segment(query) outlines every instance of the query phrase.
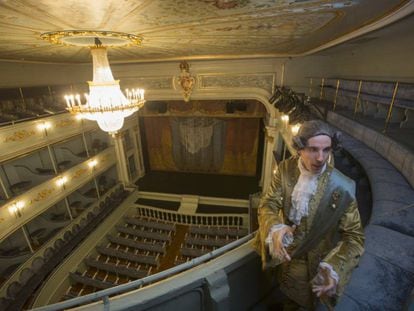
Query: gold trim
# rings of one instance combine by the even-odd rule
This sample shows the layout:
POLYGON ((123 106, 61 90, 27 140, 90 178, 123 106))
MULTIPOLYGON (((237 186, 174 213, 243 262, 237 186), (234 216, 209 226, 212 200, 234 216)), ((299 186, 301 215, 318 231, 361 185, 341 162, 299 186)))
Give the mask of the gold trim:
POLYGON ((395 100, 399 85, 399 84, 398 80, 395 85, 393 93, 391 103, 390 101, 390 105, 387 116, 385 123, 384 130, 383 128, 383 133, 386 133, 392 114, 393 107, 395 100))
POLYGON ((358 111, 359 105, 359 100, 362 87, 362 80, 360 80, 359 83, 357 96, 355 101, 354 112, 354 116, 353 114, 354 118, 355 118, 358 111))
POLYGON ((120 106, 100 107, 91 107, 88 105, 75 106, 67 107, 66 110, 73 114, 94 114, 108 112, 122 111, 142 108, 145 102, 145 100, 138 100, 138 101, 128 104, 120 106))
POLYGON ((77 123, 77 121, 73 119, 66 119, 56 123, 55 126, 57 128, 61 128, 73 125, 76 123, 77 123))
MULTIPOLYGON (((41 39, 48 41, 53 44, 68 46, 86 46, 81 44, 63 42, 63 38, 72 37, 85 37, 108 38, 114 38, 119 39, 124 41, 124 44, 115 44, 113 45, 109 44, 105 44, 105 46, 140 46, 143 40, 142 36, 135 35, 122 32, 104 31, 86 30, 62 30, 64 31, 47 32, 40 35, 41 39)), ((91 44, 91 46, 95 46, 95 44, 91 44)))
POLYGON ((35 202, 39 202, 49 197, 55 190, 55 188, 48 188, 50 189, 45 189, 37 193, 36 197, 32 199, 30 203, 33 204, 35 202))
POLYGON ((22 131, 17 131, 13 133, 13 135, 6 137, 4 140, 5 143, 10 142, 22 141, 23 140, 31 136, 35 135, 35 131, 33 130, 29 131, 25 130, 20 130, 22 131))
POLYGON ((88 169, 84 168, 80 168, 82 169, 79 169, 73 174, 72 179, 76 179, 80 177, 84 174, 88 172, 88 169))

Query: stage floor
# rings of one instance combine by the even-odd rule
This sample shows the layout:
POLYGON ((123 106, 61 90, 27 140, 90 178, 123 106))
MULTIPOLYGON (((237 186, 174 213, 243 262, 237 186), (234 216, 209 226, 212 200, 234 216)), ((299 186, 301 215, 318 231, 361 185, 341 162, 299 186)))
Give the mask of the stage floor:
POLYGON ((169 172, 151 171, 136 182, 140 191, 159 192, 163 193, 186 194, 204 196, 243 199, 248 199, 250 194, 260 191, 259 180, 255 177, 204 174, 169 172))

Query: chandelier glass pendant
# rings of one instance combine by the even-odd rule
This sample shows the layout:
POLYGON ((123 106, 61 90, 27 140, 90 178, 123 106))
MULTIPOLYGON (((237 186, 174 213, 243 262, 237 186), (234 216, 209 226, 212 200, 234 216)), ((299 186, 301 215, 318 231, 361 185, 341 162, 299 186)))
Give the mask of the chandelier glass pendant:
POLYGON ((83 103, 79 94, 64 95, 67 105, 67 110, 86 119, 96 121, 102 130, 111 133, 115 133, 123 127, 124 119, 140 109, 145 104, 144 93, 144 89, 139 89, 125 90, 125 94, 120 90, 119 80, 115 80, 110 69, 105 42, 115 46, 125 45, 125 41, 130 42, 136 42, 137 38, 122 34, 124 38, 116 33, 104 32, 105 36, 101 33, 91 32, 67 32, 50 33, 44 34, 45 38, 54 43, 70 45, 84 45, 89 40, 93 40, 94 45, 89 45, 92 56, 93 68, 93 81, 88 81, 89 87, 89 93, 84 93, 87 102, 83 103), (82 44, 75 44, 80 41, 82 44), (77 42, 76 38, 80 38, 77 42))

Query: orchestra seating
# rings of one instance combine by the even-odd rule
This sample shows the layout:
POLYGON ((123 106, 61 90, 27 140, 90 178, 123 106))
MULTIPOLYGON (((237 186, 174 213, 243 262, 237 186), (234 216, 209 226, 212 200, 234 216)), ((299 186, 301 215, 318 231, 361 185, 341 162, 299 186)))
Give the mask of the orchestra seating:
POLYGON ((177 265, 203 255, 223 246, 248 234, 248 230, 244 228, 233 226, 224 227, 222 226, 200 226, 194 225, 188 227, 188 231, 185 236, 184 241, 181 245, 179 253, 174 260, 177 265))
POLYGON ((86 258, 84 262, 87 268, 84 272, 78 271, 70 276, 72 284, 68 289, 63 299, 68 299, 106 288, 110 287, 141 278, 151 274, 159 268, 161 259, 167 254, 167 247, 173 239, 176 228, 176 224, 157 220, 152 218, 142 217, 125 216, 122 223, 115 226, 116 230, 116 234, 111 234, 106 237, 105 242, 95 248, 97 255, 86 258))

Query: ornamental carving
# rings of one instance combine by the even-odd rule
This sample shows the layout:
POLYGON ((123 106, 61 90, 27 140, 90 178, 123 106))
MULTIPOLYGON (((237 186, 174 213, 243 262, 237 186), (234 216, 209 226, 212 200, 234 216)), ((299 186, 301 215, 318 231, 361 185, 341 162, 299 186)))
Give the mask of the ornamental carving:
POLYGON ((88 169, 82 168, 80 169, 79 169, 74 173, 73 178, 74 179, 78 178, 84 174, 88 172, 88 169))
POLYGON ((55 190, 54 188, 48 188, 50 189, 45 189, 37 193, 36 197, 30 201, 32 202, 30 203, 37 202, 38 202, 45 199, 51 195, 55 190))
POLYGON ((169 77, 149 77, 141 78, 137 77, 137 78, 134 77, 132 82, 128 82, 129 78, 123 79, 123 86, 132 88, 132 87, 137 85, 141 88, 143 88, 147 90, 150 89, 172 89, 173 87, 171 80, 171 76, 167 76, 169 77))
POLYGON ((245 75, 209 75, 201 76, 201 88, 234 88, 251 87, 260 88, 272 93, 272 89, 274 74, 265 74, 261 75, 253 74, 245 75))
POLYGON ((55 127, 60 128, 61 128, 73 125, 76 123, 76 120, 72 119, 66 119, 58 122, 56 122, 55 127))
POLYGON ((195 85, 196 80, 195 77, 190 74, 189 70, 189 66, 187 62, 183 61, 184 62, 181 62, 179 67, 181 71, 180 75, 177 79, 177 80, 179 84, 182 89, 183 96, 185 102, 189 102, 191 94, 195 85))
POLYGON ((35 135, 35 131, 33 130, 27 131, 29 130, 22 130, 20 131, 15 132, 10 136, 6 137, 4 140, 5 143, 10 142, 21 141, 25 139, 34 135, 35 135))

